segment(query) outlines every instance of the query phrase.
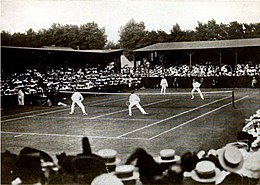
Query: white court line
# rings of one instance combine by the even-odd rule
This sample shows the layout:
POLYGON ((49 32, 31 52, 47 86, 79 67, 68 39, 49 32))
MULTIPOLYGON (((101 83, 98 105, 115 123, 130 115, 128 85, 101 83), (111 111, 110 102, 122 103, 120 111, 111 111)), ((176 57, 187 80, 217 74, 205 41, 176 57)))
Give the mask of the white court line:
MULTIPOLYGON (((39 136, 44 136, 61 137, 70 137, 79 138, 86 137, 96 139, 114 139, 118 140, 119 138, 115 137, 101 136, 94 136, 78 135, 73 135, 57 134, 52 134, 36 133, 30 133, 14 132, 9 132, 1 131, 1 134, 12 134, 16 135, 13 137, 20 137, 24 135, 39 136)), ((150 140, 147 138, 120 138, 120 139, 127 140, 150 140)))
MULTIPOLYGON (((104 114, 97 116, 89 118, 90 119, 92 119, 90 120, 94 119, 106 116, 118 113, 128 111, 128 109, 123 109, 123 110, 112 112, 105 114, 104 114)), ((171 99, 165 99, 167 100, 163 100, 155 102, 148 104, 142 106, 144 107, 149 106, 155 104, 157 104, 163 102, 169 101, 171 99)), ((136 109, 138 108, 133 108, 136 109)))
MULTIPOLYGON (((2 118, 6 118, 20 115, 31 114, 37 112, 41 112, 45 110, 43 109, 39 110, 36 110, 30 111, 19 113, 14 114, 10 115, 2 116, 2 118)), ((102 102, 99 101, 109 100, 114 101, 113 100, 112 98, 107 98, 105 99, 99 100, 95 100, 91 102, 87 101, 87 103, 99 102, 96 104, 94 105, 98 105, 102 102)), ((56 108, 51 108, 49 109, 57 110, 57 106, 56 108)), ((68 109, 67 107, 66 110, 68 109)), ((109 102, 111 101, 107 101, 109 102)), ((102 103, 104 103, 103 101, 102 103)))
MULTIPOLYGON (((13 121, 27 118, 31 118, 34 117, 48 114, 53 113, 59 112, 66 111, 70 110, 70 108, 64 108, 66 109, 62 109, 51 111, 49 111, 45 112, 32 115, 26 116, 15 118, 5 120, 1 120, 1 124, 2 123, 13 121)), ((122 98, 124 99, 113 100, 105 102, 103 102, 92 104, 93 105, 98 105, 103 104, 109 102, 114 102, 123 100, 126 98, 122 98)))
MULTIPOLYGON (((142 118, 144 119, 140 118, 140 119, 135 118, 131 119, 132 118, 128 119, 130 118, 101 118, 98 120, 110 120, 123 121, 127 120, 128 122, 128 120, 137 121, 151 121, 156 119, 148 119, 142 118)), ((40 118, 49 119, 82 119, 82 117, 66 116, 58 117, 60 116, 55 116, 51 117, 47 116, 46 117, 42 117, 40 118)), ((84 119, 89 120, 93 119, 91 117, 87 118, 87 116, 84 116, 84 119)))
MULTIPOLYGON (((230 103, 228 103, 219 107, 215 109, 205 113, 197 117, 190 120, 179 125, 168 130, 161 133, 150 138, 148 139, 151 140, 160 136, 164 134, 174 130, 191 122, 207 115, 223 108, 227 106, 232 104, 232 102, 230 103)), ((237 100, 235 100, 235 102, 240 101, 246 98, 248 98, 248 96, 245 96, 237 100)))
POLYGON ((119 136, 117 137, 120 138, 127 135, 141 130, 152 126, 158 124, 162 122, 167 121, 174 118, 190 112, 204 107, 208 105, 213 104, 215 103, 231 97, 232 96, 227 96, 229 97, 225 97, 208 103, 192 109, 188 110, 173 116, 167 118, 156 122, 140 128, 138 129, 136 129, 126 133, 119 136))
MULTIPOLYGON (((111 95, 109 94, 118 95, 130 95, 130 93, 114 93, 98 92, 81 92, 79 93, 85 94, 89 94, 104 95, 111 95)), ((190 95, 192 93, 188 92, 174 92, 170 93, 164 93, 167 95, 188 95, 186 94, 190 95)), ((232 91, 212 91, 206 92, 206 91, 204 92, 203 90, 203 94, 209 94, 224 93, 232 93, 232 91)), ((152 93, 141 93, 141 92, 139 93, 137 92, 138 95, 159 95, 163 96, 162 95, 160 92, 152 93)), ((71 93, 71 91, 60 91, 66 93, 71 93)))

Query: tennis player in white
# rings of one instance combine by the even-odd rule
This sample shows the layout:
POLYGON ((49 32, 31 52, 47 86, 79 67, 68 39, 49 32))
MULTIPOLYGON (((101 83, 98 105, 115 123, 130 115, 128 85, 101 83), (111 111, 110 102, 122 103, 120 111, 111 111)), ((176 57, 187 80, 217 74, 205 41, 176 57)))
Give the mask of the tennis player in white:
POLYGON ((129 116, 132 116, 132 107, 135 106, 140 110, 143 115, 148 115, 146 116, 150 115, 141 107, 140 103, 140 99, 138 95, 133 92, 135 91, 131 91, 131 95, 129 97, 129 103, 130 103, 128 107, 129 109, 129 116))
POLYGON ((162 77, 160 84, 161 88, 161 94, 164 94, 165 96, 166 90, 167 86, 168 88, 168 83, 165 77, 162 77))
POLYGON ((84 99, 81 93, 79 91, 78 93, 76 89, 73 91, 75 91, 71 97, 72 102, 70 114, 73 114, 74 112, 75 107, 75 103, 80 107, 84 116, 85 116, 89 115, 86 113, 84 105, 83 106, 82 102, 84 99))
POLYGON ((197 82, 194 78, 193 80, 193 83, 192 84, 193 88, 191 92, 191 97, 192 95, 191 99, 194 99, 194 93, 196 90, 199 94, 202 100, 204 100, 203 94, 202 93, 200 89, 201 83, 197 82))

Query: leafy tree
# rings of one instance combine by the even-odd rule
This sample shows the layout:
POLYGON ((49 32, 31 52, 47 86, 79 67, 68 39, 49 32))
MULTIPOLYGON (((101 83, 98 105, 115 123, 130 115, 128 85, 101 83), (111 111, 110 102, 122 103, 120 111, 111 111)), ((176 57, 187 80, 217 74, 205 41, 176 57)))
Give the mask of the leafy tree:
POLYGON ((119 43, 115 43, 111 41, 110 41, 106 44, 105 49, 119 49, 120 47, 119 43))
POLYGON ((11 38, 12 36, 9 32, 3 31, 1 33, 1 45, 6 46, 10 46, 11 44, 11 38))
POLYGON ((194 29, 196 29, 197 39, 200 40, 220 40, 220 33, 219 35, 220 30, 221 30, 219 25, 218 25, 214 19, 213 18, 210 22, 209 20, 207 24, 204 24, 200 22, 198 22, 198 26, 194 29))
POLYGON ((231 22, 229 25, 227 31, 228 29, 229 38, 232 39, 242 39, 244 38, 244 34, 243 25, 241 24, 236 21, 235 22, 231 22))
POLYGON ((132 19, 128 22, 127 22, 125 26, 120 28, 120 40, 119 38, 120 47, 125 49, 125 55, 131 59, 132 59, 132 55, 131 50, 137 49, 138 47, 142 47, 142 45, 141 41, 146 35, 145 26, 144 22, 142 22, 138 23, 133 20, 135 19, 132 19))
POLYGON ((170 37, 165 31, 159 30, 158 32, 157 30, 158 40, 160 42, 170 42, 170 37))

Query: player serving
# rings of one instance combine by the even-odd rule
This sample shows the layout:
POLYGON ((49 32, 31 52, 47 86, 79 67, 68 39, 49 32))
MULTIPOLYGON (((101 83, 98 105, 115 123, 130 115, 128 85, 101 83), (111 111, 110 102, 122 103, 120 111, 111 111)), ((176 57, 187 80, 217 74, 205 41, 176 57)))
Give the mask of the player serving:
POLYGON ((200 89, 201 83, 202 83, 202 79, 200 84, 199 82, 198 82, 194 79, 193 78, 193 83, 192 84, 193 88, 191 92, 191 97, 192 95, 191 99, 194 99, 194 93, 196 90, 199 94, 202 100, 204 100, 203 94, 202 93, 200 89))
POLYGON ((148 115, 146 116, 150 115, 144 110, 140 104, 140 99, 138 95, 134 93, 136 92, 132 91, 131 90, 131 95, 129 97, 129 106, 128 104, 129 112, 129 116, 132 116, 132 107, 135 106, 140 110, 143 115, 148 115))

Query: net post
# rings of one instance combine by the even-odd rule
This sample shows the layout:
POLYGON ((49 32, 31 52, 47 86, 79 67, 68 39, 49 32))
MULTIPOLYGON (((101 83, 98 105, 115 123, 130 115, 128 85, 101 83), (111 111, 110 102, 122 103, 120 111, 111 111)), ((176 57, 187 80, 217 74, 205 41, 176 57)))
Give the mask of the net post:
POLYGON ((234 109, 235 107, 235 102, 234 91, 232 91, 232 105, 234 109))

